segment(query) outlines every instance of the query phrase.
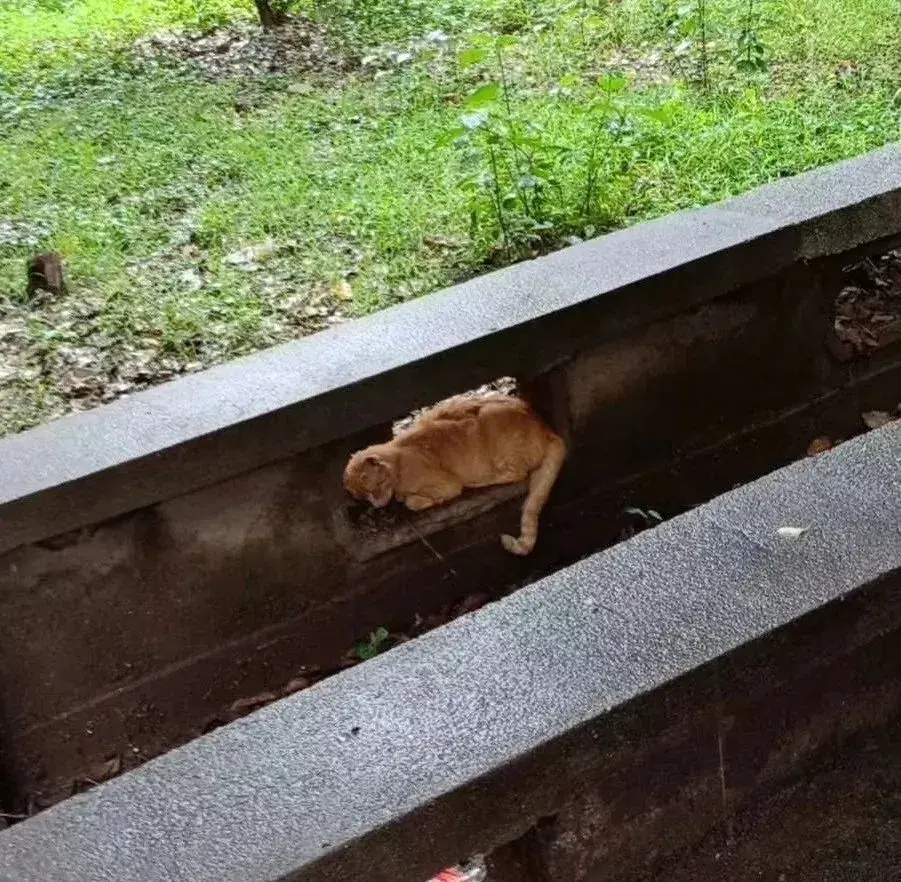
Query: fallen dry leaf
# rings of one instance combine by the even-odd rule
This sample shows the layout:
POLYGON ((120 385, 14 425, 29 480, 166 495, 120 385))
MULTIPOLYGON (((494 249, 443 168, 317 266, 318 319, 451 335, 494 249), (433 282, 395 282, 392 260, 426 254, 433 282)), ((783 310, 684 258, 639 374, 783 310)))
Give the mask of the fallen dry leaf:
POLYGON ((303 677, 298 677, 289 681, 282 690, 284 695, 289 695, 307 688, 310 684, 310 679, 303 677))
POLYGON ((486 605, 490 600, 490 596, 485 593, 467 595, 459 605, 458 614, 461 615, 475 611, 486 605))
POLYGON ((253 710, 275 701, 277 697, 275 693, 271 692, 265 692, 252 696, 239 699, 232 703, 230 710, 234 713, 241 713, 253 710))
POLYGON ((347 280, 341 280, 333 289, 333 293, 336 298, 343 301, 353 301, 353 292, 351 287, 347 280))
POLYGON ((234 266, 238 269, 249 272, 258 270, 260 262, 265 260, 276 252, 276 245, 271 238, 263 242, 255 245, 251 245, 230 253, 223 257, 223 263, 234 266))
POLYGON ((862 413, 861 417, 865 425, 871 430, 881 428, 897 419, 888 412, 875 410, 862 413))
POLYGON ((355 654, 355 650, 352 648, 345 653, 339 661, 337 666, 339 670, 341 670, 355 666, 361 662, 361 659, 355 654))
POLYGON ((117 755, 107 760, 96 764, 91 767, 86 777, 89 782, 98 783, 108 780, 117 775, 121 770, 121 757, 117 755))
POLYGON ((835 303, 835 330, 838 340, 850 347, 856 354, 863 354, 869 350, 887 345, 897 339, 900 331, 901 306, 901 252, 892 251, 878 257, 868 258, 844 269, 845 284, 835 303))
POLYGON ((807 449, 807 456, 814 456, 822 453, 830 449, 834 446, 832 440, 825 436, 821 436, 814 439, 809 445, 807 449))

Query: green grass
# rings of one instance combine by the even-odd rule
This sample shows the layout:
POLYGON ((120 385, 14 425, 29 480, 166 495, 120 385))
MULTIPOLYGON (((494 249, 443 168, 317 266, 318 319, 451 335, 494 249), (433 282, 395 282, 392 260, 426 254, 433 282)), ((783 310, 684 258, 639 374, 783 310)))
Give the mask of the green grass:
POLYGON ((0 362, 11 361, 15 370, 0 371, 0 434, 100 401, 102 388, 153 381, 125 369, 138 351, 152 374, 168 375, 189 363, 209 364, 323 327, 325 312, 358 315, 426 292, 492 265, 672 210, 708 203, 776 178, 864 152, 898 137, 901 76, 901 0, 758 0, 758 35, 768 66, 763 73, 742 73, 732 57, 748 2, 708 0, 709 73, 706 89, 698 80, 701 50, 691 16, 673 16, 674 5, 658 0, 523 3, 518 0, 324 0, 306 10, 326 25, 340 51, 380 57, 431 31, 441 30, 455 38, 455 51, 417 55, 410 63, 302 76, 313 89, 298 95, 283 76, 207 83, 181 69, 138 70, 123 51, 137 36, 167 28, 200 28, 251 15, 253 5, 235 0, 62 0, 0 6, 0 362), (457 53, 490 29, 516 38, 503 53, 509 100, 489 105, 491 124, 456 145, 444 136, 458 125, 467 95, 500 77, 492 52, 469 68, 457 64, 457 53), (68 263, 72 292, 64 303, 24 303, 23 262, 37 247, 62 251, 68 263), (268 239, 277 250, 253 273, 222 260, 236 250, 268 239), (541 210, 526 211, 514 166, 539 170, 541 210), (606 95, 599 80, 623 67, 629 84, 614 96, 617 111, 586 112, 606 95), (66 385, 73 358, 101 374, 102 382, 87 395, 66 385), (503 218, 511 240, 500 248, 501 226, 494 210, 494 184, 506 201, 503 218), (486 153, 494 136, 497 155, 509 162, 494 181, 486 153), (4 239, 4 220, 17 232, 4 239))

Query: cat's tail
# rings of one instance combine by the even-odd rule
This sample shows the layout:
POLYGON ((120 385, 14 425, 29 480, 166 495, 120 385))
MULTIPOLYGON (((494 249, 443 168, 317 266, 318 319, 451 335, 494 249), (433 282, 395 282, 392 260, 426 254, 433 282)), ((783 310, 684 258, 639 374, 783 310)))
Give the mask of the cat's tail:
POLYGON ((522 508, 520 534, 519 538, 504 534, 501 538, 503 546, 508 552, 521 556, 528 555, 534 548, 537 541, 539 517, 549 497, 567 455, 566 443, 557 434, 549 441, 543 461, 531 474, 528 493, 522 508))

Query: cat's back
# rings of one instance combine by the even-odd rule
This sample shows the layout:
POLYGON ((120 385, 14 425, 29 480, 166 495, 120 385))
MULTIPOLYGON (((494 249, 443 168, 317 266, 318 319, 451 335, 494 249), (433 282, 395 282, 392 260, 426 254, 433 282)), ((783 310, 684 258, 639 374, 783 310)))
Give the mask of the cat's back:
POLYGON ((478 475, 481 481, 491 466, 492 458, 490 449, 500 435, 510 428, 509 421, 513 414, 523 412, 523 403, 499 393, 487 393, 481 396, 457 396, 440 403, 418 417, 410 427, 394 440, 401 449, 424 455, 430 460, 463 476, 478 475))
POLYGON ((409 480, 418 481, 432 469, 453 473, 466 487, 478 487, 524 480, 528 474, 542 462, 553 434, 527 402, 522 399, 497 393, 490 393, 482 396, 461 396, 445 401, 418 417, 408 430, 396 437, 393 443, 401 454, 404 473, 409 480))
POLYGON ((492 461, 505 468, 520 467, 530 470, 536 467, 544 457, 549 443, 556 436, 528 403, 522 399, 509 397, 504 401, 487 402, 479 413, 478 422, 483 444, 492 461))
POLYGON ((418 421, 457 421, 475 419, 487 408, 496 407, 506 407, 513 403, 521 402, 517 399, 499 392, 487 392, 480 395, 459 395, 441 402, 419 417, 418 421))
POLYGON ((520 398, 499 393, 487 393, 479 396, 458 396, 442 402, 419 416, 411 426, 395 440, 403 448, 415 448, 445 459, 494 460, 501 451, 507 452, 501 458, 506 460, 519 454, 530 460, 539 455, 549 435, 547 428, 528 403, 520 398))

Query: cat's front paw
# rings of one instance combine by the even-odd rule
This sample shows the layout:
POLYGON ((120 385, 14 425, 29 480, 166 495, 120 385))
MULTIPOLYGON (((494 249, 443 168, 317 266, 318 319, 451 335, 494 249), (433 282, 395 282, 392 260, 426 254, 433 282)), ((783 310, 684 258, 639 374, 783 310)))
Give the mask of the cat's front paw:
POLYGON ((501 541, 504 548, 508 552, 518 556, 524 556, 529 554, 533 550, 534 545, 505 534, 501 536, 501 541))

